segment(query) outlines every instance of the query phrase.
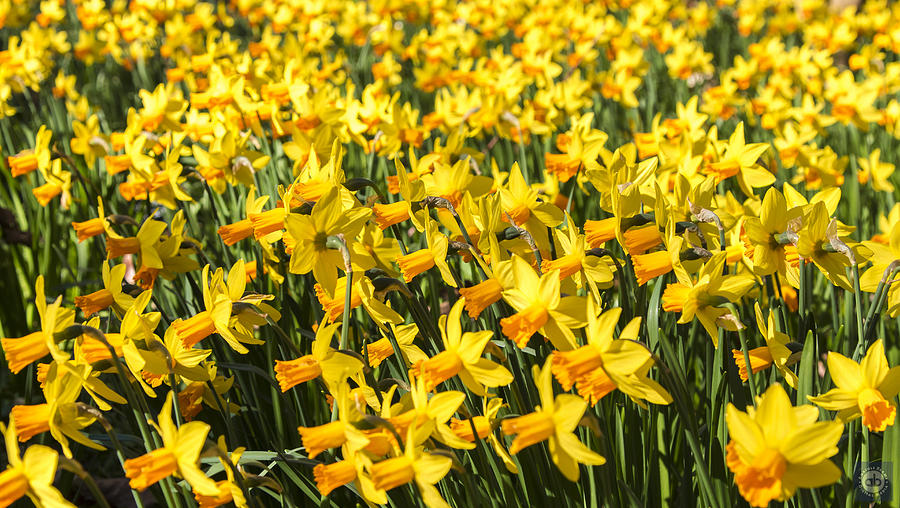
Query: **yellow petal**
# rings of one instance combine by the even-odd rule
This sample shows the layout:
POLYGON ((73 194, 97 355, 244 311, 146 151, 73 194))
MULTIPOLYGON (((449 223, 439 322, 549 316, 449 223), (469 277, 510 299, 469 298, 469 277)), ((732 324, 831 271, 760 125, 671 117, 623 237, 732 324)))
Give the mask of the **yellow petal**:
POLYGON ((859 364, 841 354, 832 351, 828 353, 827 360, 828 371, 831 376, 834 383, 838 388, 849 391, 857 391, 863 386, 864 381, 859 364))
POLYGON ((809 426, 797 428, 781 446, 782 453, 786 460, 792 464, 814 465, 838 453, 837 443, 843 431, 843 424, 836 422, 822 422, 815 423, 809 426))
POLYGON ((829 460, 825 460, 817 464, 811 465, 800 465, 790 464, 782 477, 784 488, 815 488, 831 484, 840 480, 841 476, 841 471, 834 463, 829 460))

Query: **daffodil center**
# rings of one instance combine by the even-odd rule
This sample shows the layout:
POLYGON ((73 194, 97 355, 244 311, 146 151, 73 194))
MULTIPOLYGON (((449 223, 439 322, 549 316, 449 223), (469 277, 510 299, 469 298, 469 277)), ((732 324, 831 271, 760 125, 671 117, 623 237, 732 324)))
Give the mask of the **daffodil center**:
POLYGON ((787 462, 778 450, 769 448, 757 455, 752 464, 737 473, 735 477, 735 482, 744 498, 753 506, 766 506, 772 500, 780 498, 782 494, 782 478, 787 467, 787 462))
POLYGON ((862 416, 862 421, 872 432, 881 432, 894 423, 896 412, 896 408, 889 403, 878 390, 871 388, 867 388, 860 392, 858 398, 858 403, 862 416))

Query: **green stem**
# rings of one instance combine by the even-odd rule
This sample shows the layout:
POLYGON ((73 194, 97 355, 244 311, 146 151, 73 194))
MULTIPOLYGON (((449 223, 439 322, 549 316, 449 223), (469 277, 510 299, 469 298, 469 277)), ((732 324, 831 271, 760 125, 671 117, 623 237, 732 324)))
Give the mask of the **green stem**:
POLYGON ((865 345, 865 341, 863 323, 863 312, 861 303, 861 299, 859 283, 859 265, 854 263, 852 267, 853 280, 854 284, 854 294, 856 321, 857 343, 853 357, 854 361, 858 361, 861 354, 862 349, 865 345))

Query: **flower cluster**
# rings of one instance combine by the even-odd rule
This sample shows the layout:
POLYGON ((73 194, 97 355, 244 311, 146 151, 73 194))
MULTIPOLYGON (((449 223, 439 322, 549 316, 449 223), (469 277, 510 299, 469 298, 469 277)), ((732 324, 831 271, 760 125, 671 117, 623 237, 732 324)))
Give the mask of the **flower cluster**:
POLYGON ((166 506, 319 502, 314 490, 348 504, 527 505, 548 497, 576 505, 603 485, 611 503, 718 505, 726 494, 763 507, 809 488, 818 504, 844 496, 851 472, 837 466, 891 453, 900 380, 894 319, 900 314, 900 209, 894 175, 900 112, 900 8, 883 0, 836 12, 825 1, 608 2, 440 2, 78 1, 0 2, 0 133, 5 157, 1 252, 11 260, 7 282, 24 296, 0 312, 3 355, 17 396, 3 425, 10 467, 0 474, 0 507, 27 495, 39 506, 69 506, 52 481, 57 468, 74 472, 96 491, 87 457, 117 460, 138 504, 148 488, 166 506), (49 432, 42 440, 20 455, 18 444, 49 432))

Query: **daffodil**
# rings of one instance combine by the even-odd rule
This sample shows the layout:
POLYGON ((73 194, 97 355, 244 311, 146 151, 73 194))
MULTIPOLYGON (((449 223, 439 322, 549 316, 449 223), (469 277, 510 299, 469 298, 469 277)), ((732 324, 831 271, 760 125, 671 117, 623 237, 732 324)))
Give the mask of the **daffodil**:
MULTIPOLYGON (((766 193, 762 201, 759 218, 749 216, 743 224, 749 241, 753 247, 753 253, 752 258, 755 272, 759 275, 768 275, 774 273, 785 274, 789 270, 797 271, 787 263, 785 251, 787 245, 795 244, 798 240, 797 231, 799 224, 797 220, 802 214, 802 209, 798 207, 789 209, 784 195, 775 188, 770 188, 766 193)), ((794 279, 798 276, 794 275, 788 279, 794 279)))
POLYGON ((766 143, 758 143, 746 144, 744 133, 744 126, 742 121, 736 128, 729 140, 725 152, 719 160, 709 164, 708 171, 717 177, 717 183, 733 176, 737 176, 738 182, 745 195, 753 196, 752 188, 765 187, 775 182, 775 175, 758 165, 758 159, 770 146, 766 143))
POLYGON ((508 471, 514 474, 518 474, 518 468, 506 449, 497 436, 495 431, 500 423, 498 416, 499 412, 505 405, 503 399, 491 393, 487 393, 483 399, 483 415, 472 416, 468 418, 451 418, 449 426, 452 432, 462 439, 473 443, 478 439, 487 439, 495 452, 500 457, 508 471))
MULTIPOLYGON (((758 302, 754 305, 758 329, 766 341, 766 345, 748 351, 752 373, 756 373, 774 365, 792 388, 797 388, 798 376, 788 368, 800 359, 801 349, 799 344, 791 341, 787 334, 777 331, 775 327, 775 313, 771 311, 765 321, 758 302)), ((742 380, 747 381, 749 373, 743 351, 734 349, 732 353, 735 361, 739 368, 739 373, 742 380)))
POLYGON ((254 234, 254 227, 251 215, 260 214, 264 205, 268 200, 268 196, 256 196, 256 186, 250 186, 245 203, 245 210, 246 218, 231 224, 227 224, 219 227, 217 231, 222 240, 225 245, 230 246, 254 234))
POLYGON ((329 464, 318 464, 313 469, 314 480, 321 495, 327 496, 336 489, 352 482, 366 500, 373 503, 383 504, 387 503, 386 495, 383 490, 376 490, 370 476, 364 469, 371 466, 372 462, 361 450, 357 450, 346 443, 342 448, 343 459, 329 464))
POLYGON ((737 315, 720 305, 737 302, 755 283, 754 279, 748 275, 735 274, 723 275, 726 252, 719 252, 706 262, 700 270, 696 281, 686 277, 679 278, 679 282, 668 284, 662 296, 663 310, 667 312, 681 312, 679 323, 689 323, 696 317, 704 327, 716 347, 718 343, 718 328, 735 331, 744 326, 737 315))
POLYGON ((53 159, 47 169, 38 168, 45 182, 43 185, 32 189, 32 193, 41 206, 45 206, 54 198, 61 195, 60 205, 64 210, 68 209, 71 201, 71 194, 72 176, 70 172, 62 169, 62 159, 53 159))
POLYGON ((437 226, 433 220, 426 218, 425 225, 425 232, 427 243, 427 248, 413 251, 396 259, 406 282, 411 282, 414 277, 433 267, 437 267, 444 282, 451 287, 457 287, 457 284, 446 260, 449 241, 446 235, 437 230, 437 226))
POLYGON ((588 306, 587 344, 570 351, 554 351, 551 356, 551 372, 566 391, 575 386, 582 397, 593 406, 604 396, 617 388, 636 400, 645 400, 657 404, 668 404, 673 400, 668 392, 655 381, 648 377, 649 368, 654 364, 653 357, 649 350, 637 341, 641 318, 635 318, 623 328, 618 339, 613 338, 616 325, 622 310, 618 308, 611 309, 598 315, 594 301, 590 298, 588 306))
POLYGON ((514 287, 503 291, 503 298, 517 311, 514 315, 501 319, 500 323, 504 334, 518 346, 523 349, 532 335, 539 332, 547 338, 558 350, 567 351, 575 348, 576 344, 572 328, 580 328, 586 324, 584 299, 576 296, 561 297, 560 292, 560 278, 557 270, 538 275, 524 259, 514 255, 512 259, 512 271, 515 282, 514 287))
MULTIPOLYGON (((390 324, 390 330, 386 333, 392 333, 400 349, 400 353, 403 357, 404 367, 414 365, 429 358, 418 346, 414 344, 414 340, 419 332, 418 326, 414 323, 399 325, 390 324)), ((379 366, 383 361, 396 353, 390 340, 386 335, 385 330, 380 330, 382 338, 368 344, 366 346, 369 365, 374 368, 379 366)))
POLYGON ((53 486, 58 464, 58 453, 51 448, 41 445, 31 445, 25 452, 23 457, 20 453, 16 424, 11 422, 8 428, 0 422, 0 431, 4 436, 8 466, 4 471, 0 472, 0 507, 6 507, 27 495, 37 507, 58 508, 74 508, 74 505, 67 501, 59 490, 53 486))
POLYGON ((337 419, 329 423, 313 427, 299 427, 298 431, 301 436, 303 445, 310 460, 322 452, 328 449, 340 447, 347 443, 354 449, 360 449, 368 445, 368 440, 362 432, 353 425, 350 412, 349 386, 345 383, 340 383, 335 394, 335 404, 337 404, 337 419))
MULTIPOLYGON (((459 449, 472 449, 475 445, 460 438, 453 433, 448 423, 465 399, 465 394, 454 390, 450 390, 434 393, 427 389, 424 380, 420 377, 411 380, 410 391, 403 395, 397 404, 382 404, 381 417, 391 424, 401 438, 411 437, 416 444, 421 444, 431 437, 448 446, 459 449), (412 434, 408 434, 407 430, 413 430, 412 434)), ((386 401, 391 399, 394 391, 389 391, 385 396, 386 401)))
POLYGON ((540 269, 545 272, 559 270, 560 280, 572 279, 578 288, 586 286, 607 288, 613 280, 613 273, 609 266, 600 256, 586 250, 586 241, 584 235, 580 234, 571 217, 567 216, 567 225, 565 234, 557 230, 554 236, 554 240, 557 246, 557 259, 544 259, 540 269))
POLYGON ((246 347, 242 345, 237 336, 232 332, 230 323, 233 305, 228 295, 217 292, 215 286, 209 287, 209 265, 203 269, 202 285, 205 310, 202 311, 187 319, 178 319, 171 324, 177 336, 182 342, 186 348, 190 348, 213 333, 217 333, 236 351, 243 354, 248 351, 246 347))
POLYGON ((292 360, 282 361, 276 361, 274 369, 276 373, 276 378, 282 391, 285 392, 292 387, 322 376, 326 384, 333 385, 339 384, 362 367, 362 363, 356 357, 331 349, 331 341, 336 330, 340 327, 340 323, 326 325, 320 325, 316 331, 316 337, 313 343, 311 353, 292 360))
POLYGON ((463 333, 460 322, 465 298, 461 298, 454 305, 447 316, 441 316, 439 323, 444 350, 429 359, 418 362, 410 371, 411 377, 422 378, 427 390, 431 390, 439 384, 458 374, 464 385, 475 394, 485 396, 485 387, 505 386, 513 381, 513 376, 506 368, 490 360, 481 357, 488 342, 494 334, 490 331, 470 332, 463 333))
POLYGON ((742 497, 752 506, 764 507, 774 500, 784 501, 792 497, 798 488, 814 488, 831 484, 840 480, 841 471, 829 458, 838 453, 837 444, 844 428, 840 422, 828 421, 818 422, 818 411, 811 405, 793 407, 788 396, 780 384, 773 384, 758 400, 755 409, 749 405, 745 413, 729 403, 726 409, 726 421, 731 439, 727 445, 726 463, 735 476, 734 480, 742 497))
POLYGON ((42 168, 46 170, 50 168, 51 161, 50 142, 52 137, 52 133, 46 126, 41 125, 35 135, 35 148, 31 150, 26 150, 15 155, 11 156, 6 159, 7 166, 10 170, 13 177, 20 176, 42 168))
POLYGON ((163 479, 176 474, 185 479, 194 492, 201 495, 214 496, 218 494, 217 484, 198 467, 199 456, 203 450, 210 427, 205 423, 197 421, 186 423, 177 428, 172 419, 172 393, 170 391, 154 425, 162 440, 163 446, 139 457, 124 461, 124 469, 133 489, 141 491, 163 479))
MULTIPOLYGON (((97 418, 76 402, 82 390, 83 383, 69 377, 68 369, 58 369, 59 376, 55 374, 48 375, 43 391, 46 402, 42 404, 13 406, 10 414, 19 432, 19 441, 25 441, 38 434, 49 431, 54 439, 60 444, 65 455, 71 459, 72 452, 69 446, 69 438, 94 450, 104 450, 104 447, 92 441, 80 431, 93 423, 97 418)), ((94 393, 98 390, 115 402, 125 402, 123 399, 107 388, 103 391, 98 383, 94 387, 94 393)))
POLYGON ((403 454, 396 457, 386 459, 371 465, 369 469, 371 479, 376 490, 387 491, 414 481, 426 505, 435 508, 449 507, 434 484, 441 480, 449 471, 452 465, 451 457, 427 452, 415 445, 411 435, 415 430, 410 426, 403 454))
POLYGON ((195 498, 201 508, 212 508, 228 503, 233 503, 238 508, 248 508, 248 503, 235 472, 232 468, 236 469, 238 475, 245 476, 241 469, 237 467, 246 448, 240 447, 229 453, 226 444, 224 436, 220 436, 217 442, 219 453, 219 460, 227 475, 227 479, 215 482, 219 493, 215 496, 208 496, 195 492, 195 498))
MULTIPOLYGON (((353 285, 351 291, 350 306, 351 310, 361 305, 380 327, 382 323, 399 324, 403 322, 403 318, 375 295, 376 291, 371 280, 365 276, 353 278, 353 285)), ((325 313, 324 323, 339 321, 344 312, 347 277, 341 277, 337 281, 333 294, 329 294, 319 283, 314 285, 316 296, 325 313)))
POLYGON ((0 339, 5 356, 11 372, 18 373, 27 366, 51 353, 55 359, 65 360, 69 356, 60 350, 55 339, 55 334, 64 330, 74 323, 74 311, 61 306, 62 296, 58 297, 52 304, 48 305, 45 297, 43 276, 38 276, 35 285, 35 302, 40 316, 41 330, 19 338, 5 338, 0 339))
POLYGON ((514 163, 509 172, 509 179, 506 185, 499 189, 502 210, 504 214, 500 219, 513 225, 524 228, 531 234, 535 242, 542 251, 550 251, 544 246, 549 246, 549 239, 547 233, 547 227, 557 227, 564 219, 564 212, 555 205, 542 200, 535 189, 530 188, 525 181, 518 163, 514 163))
POLYGON ((217 137, 215 141, 208 151, 203 149, 198 145, 193 145, 192 150, 199 166, 207 172, 211 170, 216 171, 224 176, 224 181, 219 179, 212 179, 213 185, 210 186, 219 193, 224 192, 225 188, 224 183, 232 185, 242 184, 249 187, 254 185, 254 174, 268 164, 270 157, 258 151, 248 149, 247 144, 251 133, 241 134, 232 126, 221 137, 217 137))
POLYGON ((574 433, 586 410, 588 403, 581 397, 570 394, 561 394, 554 397, 552 387, 551 360, 548 359, 542 368, 533 367, 535 383, 539 392, 541 404, 535 407, 534 412, 521 416, 503 420, 501 425, 503 433, 507 435, 516 435, 510 447, 510 453, 515 455, 522 449, 545 440, 549 441, 549 449, 552 460, 567 479, 578 482, 579 474, 579 464, 592 465, 603 465, 607 460, 583 444, 574 433))
POLYGON ((102 157, 108 155, 112 150, 110 145, 105 136, 101 133, 99 123, 99 117, 96 115, 91 115, 85 123, 74 121, 72 127, 75 135, 71 138, 70 145, 73 152, 83 156, 88 169, 92 169, 98 157, 102 157))
POLYGON ((208 372, 201 363, 211 354, 211 350, 187 347, 179 336, 175 328, 171 327, 166 331, 162 341, 152 334, 145 338, 147 349, 139 348, 133 340, 126 342, 122 349, 128 366, 135 372, 139 372, 142 379, 158 380, 157 382, 168 382, 168 374, 175 374, 176 378, 188 382, 204 382, 209 381, 208 372))
POLYGON ((827 358, 828 371, 836 387, 819 396, 810 396, 809 400, 825 409, 838 411, 838 418, 842 421, 846 422, 861 416, 863 424, 873 432, 880 432, 894 424, 896 413, 895 397, 900 390, 900 366, 890 367, 886 359, 882 340, 878 340, 870 346, 864 358, 858 363, 836 352, 829 352, 827 358))
POLYGON ((122 285, 127 267, 123 264, 110 268, 108 262, 103 262, 102 267, 102 278, 104 289, 82 296, 75 297, 75 304, 87 318, 97 312, 112 306, 119 316, 132 305, 135 298, 123 291, 122 285))
POLYGON ((333 291, 336 285, 338 268, 345 269, 344 259, 340 251, 327 245, 329 236, 343 235, 347 244, 348 254, 354 270, 364 271, 372 266, 367 261, 368 256, 354 249, 353 242, 371 213, 370 208, 347 206, 342 198, 343 188, 332 187, 317 201, 309 215, 290 213, 285 220, 286 229, 295 242, 291 256, 290 269, 292 273, 302 274, 312 272, 316 280, 329 291, 333 291))
POLYGON ((442 197, 450 201, 454 207, 459 205, 465 192, 469 193, 472 197, 477 199, 490 191, 492 183, 491 178, 481 175, 473 175, 470 170, 470 158, 461 158, 451 166, 442 162, 435 162, 433 172, 421 176, 427 195, 442 197))
POLYGON ((812 261, 821 272, 834 284, 852 292, 853 288, 846 275, 845 268, 851 265, 854 258, 851 248, 840 238, 836 221, 829 218, 829 212, 824 202, 815 202, 804 217, 803 229, 799 232, 799 240, 797 244, 797 252, 801 259, 807 261, 812 261))

